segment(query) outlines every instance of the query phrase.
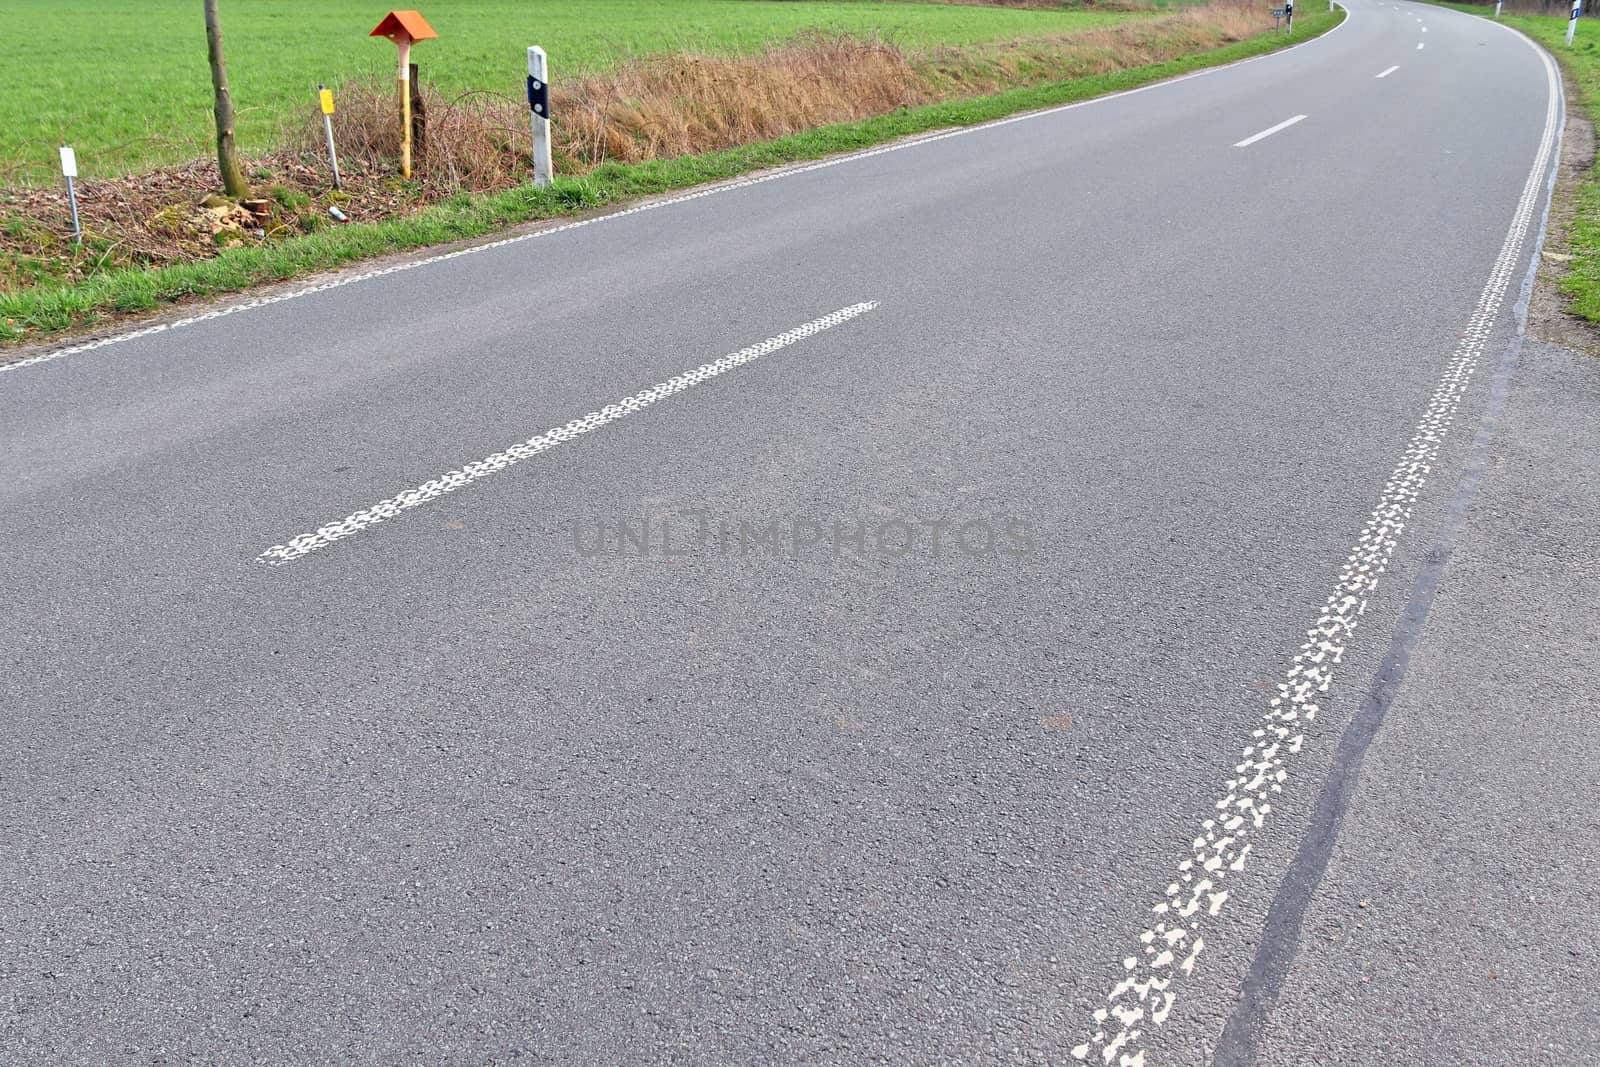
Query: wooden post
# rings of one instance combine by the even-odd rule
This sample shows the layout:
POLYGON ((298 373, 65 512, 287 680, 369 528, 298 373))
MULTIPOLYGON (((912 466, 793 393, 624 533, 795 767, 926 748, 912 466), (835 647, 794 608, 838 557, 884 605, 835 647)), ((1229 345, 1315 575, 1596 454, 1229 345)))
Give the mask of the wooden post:
POLYGON ((403 177, 409 179, 412 175, 413 128, 412 103, 412 67, 410 63, 410 50, 414 41, 432 39, 439 36, 416 10, 390 11, 369 36, 384 36, 396 43, 398 54, 397 78, 400 100, 400 118, 401 172, 403 177))
POLYGON ((427 120, 425 104, 422 96, 417 64, 413 63, 409 65, 410 87, 411 131, 413 143, 413 155, 419 159, 426 155, 426 128, 427 120))

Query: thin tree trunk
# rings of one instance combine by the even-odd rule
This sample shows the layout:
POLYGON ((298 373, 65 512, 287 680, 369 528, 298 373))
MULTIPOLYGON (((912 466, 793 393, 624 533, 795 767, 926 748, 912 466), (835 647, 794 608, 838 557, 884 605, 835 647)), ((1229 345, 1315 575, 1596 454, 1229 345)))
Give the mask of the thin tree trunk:
POLYGON ((426 126, 427 122, 426 107, 421 91, 417 64, 413 63, 409 65, 409 84, 411 115, 411 126, 414 156, 420 158, 426 154, 426 126))
POLYGON ((214 96, 214 112, 217 135, 217 149, 219 170, 224 189, 228 196, 238 199, 249 197, 250 191, 239 162, 235 140, 235 117, 228 83, 216 0, 203 0, 209 58, 214 96))

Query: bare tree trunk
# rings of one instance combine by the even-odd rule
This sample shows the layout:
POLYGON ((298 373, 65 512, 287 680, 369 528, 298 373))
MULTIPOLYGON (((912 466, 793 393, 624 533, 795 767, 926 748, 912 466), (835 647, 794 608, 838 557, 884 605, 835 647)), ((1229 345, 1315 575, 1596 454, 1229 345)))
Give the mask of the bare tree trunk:
POLYGON ((217 135, 217 149, 219 170, 224 189, 228 196, 239 199, 249 196, 250 191, 239 162, 235 140, 235 117, 228 83, 216 0, 203 0, 209 58, 214 96, 214 112, 217 135))

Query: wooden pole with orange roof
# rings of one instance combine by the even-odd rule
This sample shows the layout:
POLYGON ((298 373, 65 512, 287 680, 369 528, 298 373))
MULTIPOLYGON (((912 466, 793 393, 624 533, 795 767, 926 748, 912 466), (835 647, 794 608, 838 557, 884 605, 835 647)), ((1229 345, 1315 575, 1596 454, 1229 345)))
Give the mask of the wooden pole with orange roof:
POLYGON ((410 179, 412 172, 412 136, 410 62, 410 48, 414 41, 437 38, 437 34, 418 11, 390 11, 369 36, 389 37, 398 47, 398 72, 401 124, 401 176, 410 179))

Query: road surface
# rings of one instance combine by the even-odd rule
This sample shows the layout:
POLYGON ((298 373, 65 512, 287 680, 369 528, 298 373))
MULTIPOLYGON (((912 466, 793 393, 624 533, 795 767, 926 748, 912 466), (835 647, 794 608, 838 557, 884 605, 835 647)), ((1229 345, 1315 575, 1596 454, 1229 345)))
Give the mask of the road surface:
POLYGON ((1295 49, 1132 93, 788 170, 435 259, 395 261, 92 347, 36 353, 0 374, 0 1058, 12 1063, 643 1063, 1580 1064, 1600 1062, 1596 663, 1596 361, 1519 340, 1517 305, 1538 238, 1563 111, 1550 62, 1511 31, 1436 7, 1354 0, 1340 29, 1295 49))

